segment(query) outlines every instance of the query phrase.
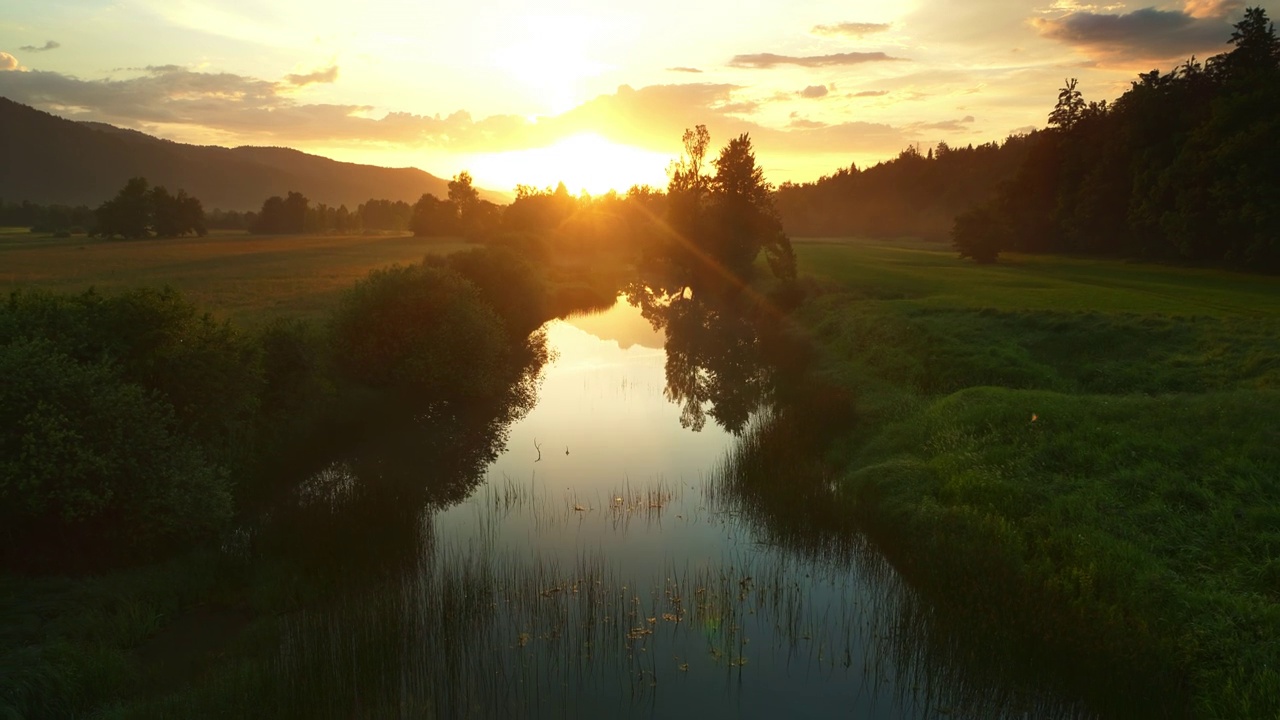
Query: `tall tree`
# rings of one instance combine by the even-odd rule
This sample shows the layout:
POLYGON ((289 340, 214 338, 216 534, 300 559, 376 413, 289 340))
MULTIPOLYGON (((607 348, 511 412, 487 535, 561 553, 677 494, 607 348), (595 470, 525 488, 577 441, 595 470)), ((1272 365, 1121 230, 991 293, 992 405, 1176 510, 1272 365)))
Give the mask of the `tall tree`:
POLYGON ((773 201, 772 189, 756 161, 749 136, 742 134, 728 143, 714 162, 716 172, 709 185, 717 210, 714 255, 735 274, 746 276, 762 248, 776 277, 792 280, 795 276, 795 260, 789 240, 783 232, 773 201))
POLYGON ((478 192, 473 186, 473 179, 470 173, 464 170, 458 173, 448 184, 448 199, 453 205, 458 215, 459 225, 464 233, 469 233, 473 230, 477 220, 476 216, 478 207, 480 201, 478 192))
POLYGON ((149 182, 143 177, 130 178, 115 198, 104 203, 96 210, 97 234, 108 238, 118 236, 128 239, 148 238, 154 221, 154 205, 149 192, 149 182))
POLYGON ((1064 86, 1060 90, 1056 106, 1050 114, 1048 120, 1048 125, 1064 130, 1070 130, 1081 119, 1086 107, 1086 103, 1077 87, 1077 78, 1072 78, 1065 81, 1064 86))
POLYGON ((697 276, 708 277, 711 270, 733 277, 744 278, 751 272, 752 265, 762 249, 766 251, 770 266, 776 276, 787 279, 795 276, 795 258, 774 207, 772 191, 756 161, 749 136, 744 134, 730 141, 714 161, 715 175, 708 176, 702 171, 711 136, 705 126, 699 125, 683 134, 684 155, 669 168, 670 177, 667 196, 667 224, 672 233, 672 241, 665 253, 669 260, 697 276))

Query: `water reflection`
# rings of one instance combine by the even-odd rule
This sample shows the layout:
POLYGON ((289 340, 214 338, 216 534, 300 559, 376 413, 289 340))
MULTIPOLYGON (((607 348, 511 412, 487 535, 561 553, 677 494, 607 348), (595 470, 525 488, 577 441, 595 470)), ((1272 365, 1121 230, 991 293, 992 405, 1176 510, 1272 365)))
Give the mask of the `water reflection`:
POLYGON ((551 322, 544 331, 553 356, 541 376, 539 403, 512 423, 458 425, 449 433, 430 439, 425 429, 372 445, 315 480, 336 487, 414 488, 359 515, 342 542, 318 542, 362 547, 381 520, 373 511, 416 519, 390 534, 411 551, 397 571, 352 583, 333 605, 289 617, 272 684, 274 695, 263 714, 302 717, 544 716, 873 717, 1077 717, 1081 707, 972 672, 962 646, 937 633, 930 611, 834 509, 811 434, 762 407, 782 384, 778 372, 761 367, 773 340, 742 319, 736 299, 649 292, 602 315, 551 322), (506 440, 502 452, 469 450, 461 447, 490 433, 506 440))
POLYGON ((683 287, 665 291, 646 284, 636 284, 627 289, 627 300, 639 308, 654 329, 666 333, 665 359, 666 397, 681 407, 680 424, 697 432, 704 429, 708 415, 734 435, 741 433, 753 412, 765 402, 768 394, 771 369, 762 359, 756 316, 743 293, 698 293, 683 287))

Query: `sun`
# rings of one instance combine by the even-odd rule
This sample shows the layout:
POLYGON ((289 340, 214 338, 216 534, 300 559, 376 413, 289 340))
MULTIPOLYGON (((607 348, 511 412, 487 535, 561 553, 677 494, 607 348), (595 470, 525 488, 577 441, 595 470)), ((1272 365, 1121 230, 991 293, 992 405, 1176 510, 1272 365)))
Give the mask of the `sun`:
POLYGON ((584 18, 571 16, 530 16, 523 18, 521 39, 494 50, 493 57, 495 65, 526 87, 542 105, 545 112, 552 115, 561 113, 575 105, 580 83, 585 79, 600 74, 606 67, 590 58, 589 43, 596 34, 591 23, 584 18))
POLYGON ((633 185, 646 184, 662 187, 666 184, 666 168, 672 158, 668 155, 614 142, 593 133, 582 133, 565 138, 547 147, 480 155, 473 158, 470 170, 480 186, 513 189, 518 183, 542 188, 564 182, 567 188, 575 194, 584 190, 594 195, 616 190, 622 194, 633 185))

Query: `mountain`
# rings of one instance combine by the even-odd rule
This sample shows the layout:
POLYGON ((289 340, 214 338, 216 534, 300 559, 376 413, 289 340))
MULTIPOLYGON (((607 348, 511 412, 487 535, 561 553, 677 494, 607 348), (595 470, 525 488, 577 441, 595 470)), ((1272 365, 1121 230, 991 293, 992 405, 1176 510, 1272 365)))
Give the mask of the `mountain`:
MULTIPOLYGON (((298 190, 314 204, 345 205, 350 209, 372 198, 414 202, 425 192, 445 199, 448 181, 415 168, 390 168, 341 162, 287 148, 198 146, 164 140, 135 131, 95 122, 74 122, 0 97, 0 198, 8 202, 29 201, 40 204, 97 205, 114 196, 130 177, 141 176, 174 192, 181 188, 201 200, 206 210, 259 210, 266 198, 298 190)), ((497 202, 508 202, 506 195, 481 189, 480 197, 497 202)))

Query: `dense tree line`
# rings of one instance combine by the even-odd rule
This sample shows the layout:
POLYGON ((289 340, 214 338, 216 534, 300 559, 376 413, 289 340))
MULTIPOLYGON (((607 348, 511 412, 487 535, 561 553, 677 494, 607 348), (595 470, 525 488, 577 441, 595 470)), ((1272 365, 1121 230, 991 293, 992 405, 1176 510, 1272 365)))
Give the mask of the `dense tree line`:
POLYGON ((1002 143, 985 143, 979 146, 953 147, 944 142, 923 153, 911 145, 895 158, 864 169, 852 165, 814 182, 801 184, 783 183, 776 192, 776 203, 785 230, 792 235, 813 237, 830 236, 913 236, 944 240, 957 214, 987 199, 1001 183, 1014 175, 1036 136, 1011 136, 1002 143))
POLYGON ((26 227, 37 233, 57 233, 90 232, 94 227, 95 221, 93 209, 83 205, 74 207, 60 204, 42 205, 29 202, 13 203, 0 200, 0 227, 26 227))
POLYGON ((1280 146, 1280 43, 1264 10, 1250 7, 1230 38, 1233 49, 1201 63, 1193 59, 1167 73, 1143 73, 1116 102, 1086 102, 1074 79, 1067 81, 1049 118, 1049 129, 1030 138, 1028 152, 1014 176, 988 201, 957 218, 953 240, 963 255, 993 261, 1000 250, 1084 253, 1231 265, 1275 273, 1280 267, 1280 146))

